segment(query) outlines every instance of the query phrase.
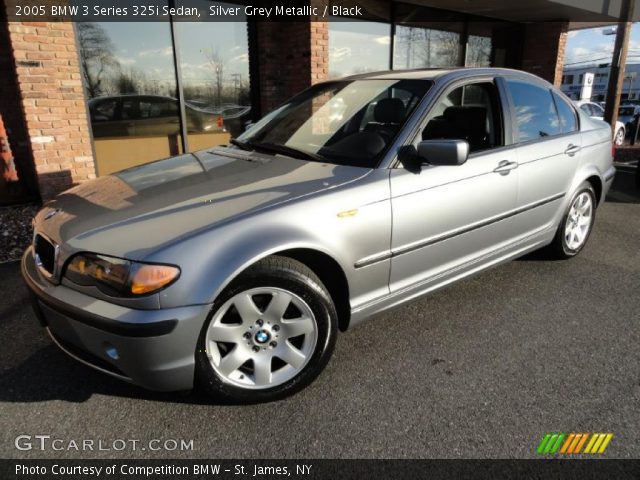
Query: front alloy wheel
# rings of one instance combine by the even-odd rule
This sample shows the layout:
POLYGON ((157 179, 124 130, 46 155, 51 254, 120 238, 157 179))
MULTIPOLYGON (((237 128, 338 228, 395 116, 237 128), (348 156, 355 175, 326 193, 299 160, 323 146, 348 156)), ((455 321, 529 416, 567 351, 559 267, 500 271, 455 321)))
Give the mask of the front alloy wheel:
POLYGON ((308 304, 294 293, 275 287, 263 287, 250 289, 236 294, 218 310, 209 325, 206 335, 206 349, 209 360, 213 369, 224 381, 242 388, 251 389, 263 389, 280 385, 295 377, 307 364, 314 350, 317 340, 317 326, 315 316, 308 304))
POLYGON ((212 312, 201 333, 196 353, 196 380, 215 399, 237 403, 250 403, 270 401, 285 397, 301 389, 315 379, 327 363, 333 351, 337 334, 337 314, 330 295, 318 277, 306 265, 286 257, 273 256, 260 261, 237 277, 214 302, 212 312))
POLYGON ((625 133, 623 129, 621 128, 617 130, 617 131, 614 138, 614 142, 616 146, 622 146, 624 142, 625 137, 625 133))

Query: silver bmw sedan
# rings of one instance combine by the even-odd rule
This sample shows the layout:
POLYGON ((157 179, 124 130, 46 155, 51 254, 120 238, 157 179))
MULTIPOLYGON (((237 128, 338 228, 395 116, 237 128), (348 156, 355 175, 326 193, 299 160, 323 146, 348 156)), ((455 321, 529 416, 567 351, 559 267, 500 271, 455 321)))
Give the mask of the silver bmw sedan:
POLYGON ((527 73, 503 69, 457 69, 372 73, 316 84, 277 108, 228 145, 174 157, 115 173, 74 187, 44 206, 34 219, 34 240, 22 259, 22 274, 32 293, 36 315, 55 343, 72 357, 107 374, 156 390, 184 390, 198 385, 215 398, 235 402, 271 401, 298 391, 317 377, 329 360, 339 331, 346 331, 367 318, 463 278, 541 248, 552 258, 568 259, 580 253, 589 238, 597 210, 613 180, 611 128, 606 123, 586 116, 549 83, 527 73))

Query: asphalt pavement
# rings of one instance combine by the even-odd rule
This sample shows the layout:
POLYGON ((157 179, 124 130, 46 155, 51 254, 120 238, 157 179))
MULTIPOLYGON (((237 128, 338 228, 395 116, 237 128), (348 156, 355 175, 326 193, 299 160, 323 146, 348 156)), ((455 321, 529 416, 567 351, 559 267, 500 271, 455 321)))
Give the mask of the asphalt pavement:
POLYGON ((157 394, 120 382, 75 362, 57 349, 40 328, 30 308, 17 263, 0 264, 0 458, 164 458, 495 458, 536 457, 536 447, 546 432, 612 432, 614 436, 604 457, 639 458, 640 450, 640 193, 634 189, 631 169, 621 170, 616 179, 616 190, 598 212, 593 235, 581 255, 570 261, 545 261, 535 255, 500 266, 376 318, 339 337, 334 357, 323 374, 309 387, 293 397, 276 403, 248 406, 215 405, 198 393, 157 394), (193 440, 193 451, 86 451, 16 450, 15 439, 18 435, 50 435, 68 445, 70 441, 103 440, 108 448, 118 439, 140 440, 143 447, 151 439, 193 440))

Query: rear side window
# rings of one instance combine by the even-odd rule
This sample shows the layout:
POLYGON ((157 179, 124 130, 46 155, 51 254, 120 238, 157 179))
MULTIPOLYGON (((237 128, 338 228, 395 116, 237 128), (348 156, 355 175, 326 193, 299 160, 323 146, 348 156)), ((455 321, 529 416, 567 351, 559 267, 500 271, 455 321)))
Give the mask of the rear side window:
POLYGON ((521 142, 553 136, 562 133, 560 122, 550 90, 542 87, 525 82, 516 80, 507 80, 507 85, 514 103, 518 135, 519 141, 521 142))
POLYGON ((578 130, 578 124, 576 115, 575 111, 571 105, 563 98, 559 95, 554 92, 553 95, 557 108, 559 116, 561 128, 563 133, 573 132, 578 130))
POLYGON ((594 114, 589 104, 582 104, 579 108, 589 116, 593 116, 594 114))
POLYGON ((599 116, 603 117, 604 115, 604 109, 598 105, 596 104, 591 104, 591 108, 594 115, 595 116, 599 116))

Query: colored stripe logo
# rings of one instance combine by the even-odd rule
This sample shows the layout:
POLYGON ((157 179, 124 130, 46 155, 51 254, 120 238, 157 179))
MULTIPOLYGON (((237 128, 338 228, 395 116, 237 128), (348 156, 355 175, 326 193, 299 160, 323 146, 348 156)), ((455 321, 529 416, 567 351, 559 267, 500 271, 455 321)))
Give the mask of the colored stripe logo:
POLYGON ((603 454, 608 446, 613 436, 613 433, 572 433, 568 434, 562 433, 546 433, 537 448, 537 454, 603 454))

